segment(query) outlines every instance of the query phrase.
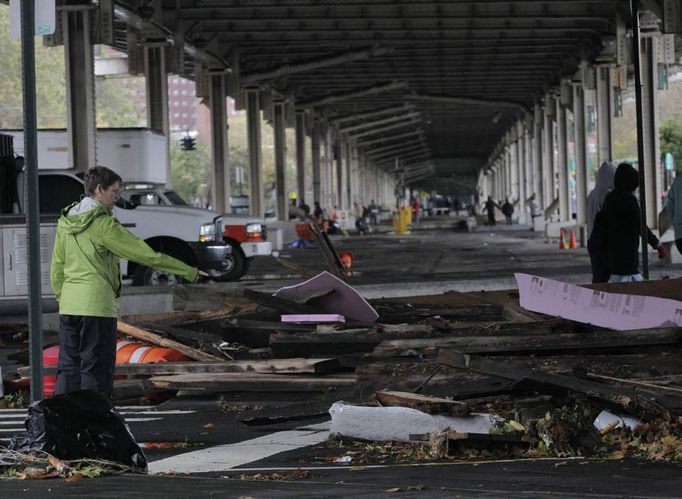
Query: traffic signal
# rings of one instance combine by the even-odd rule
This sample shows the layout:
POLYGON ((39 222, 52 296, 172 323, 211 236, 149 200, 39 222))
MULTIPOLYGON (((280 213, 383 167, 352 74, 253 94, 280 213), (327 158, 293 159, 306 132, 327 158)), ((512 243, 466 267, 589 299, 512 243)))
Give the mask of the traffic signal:
POLYGON ((195 150, 196 148, 196 139, 192 137, 188 136, 184 136, 180 140, 181 149, 186 151, 195 150))

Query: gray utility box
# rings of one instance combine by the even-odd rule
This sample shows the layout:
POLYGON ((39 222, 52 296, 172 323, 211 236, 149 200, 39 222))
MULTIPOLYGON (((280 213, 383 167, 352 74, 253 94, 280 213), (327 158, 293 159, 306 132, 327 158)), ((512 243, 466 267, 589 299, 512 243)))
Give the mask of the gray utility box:
MULTIPOLYGON (((0 258, 0 297, 25 297, 28 293, 28 241, 24 215, 0 215, 0 247, 2 251, 0 258)), ((50 216, 42 215, 40 220, 41 280, 41 295, 53 295, 49 279, 51 259, 56 230, 57 216, 50 216)))

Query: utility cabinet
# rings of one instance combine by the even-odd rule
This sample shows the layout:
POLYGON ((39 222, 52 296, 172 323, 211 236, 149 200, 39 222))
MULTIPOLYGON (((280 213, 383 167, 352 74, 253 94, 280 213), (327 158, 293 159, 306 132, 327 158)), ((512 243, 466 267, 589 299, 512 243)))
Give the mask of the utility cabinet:
MULTIPOLYGON (((28 241, 25 223, 25 217, 21 215, 0 215, 0 247, 2 251, 0 258, 2 269, 0 285, 0 297, 28 296, 28 241)), ((41 294, 46 295, 53 294, 49 279, 52 250, 56 232, 56 217, 49 217, 51 222, 43 222, 44 215, 41 219, 40 236, 41 294)))

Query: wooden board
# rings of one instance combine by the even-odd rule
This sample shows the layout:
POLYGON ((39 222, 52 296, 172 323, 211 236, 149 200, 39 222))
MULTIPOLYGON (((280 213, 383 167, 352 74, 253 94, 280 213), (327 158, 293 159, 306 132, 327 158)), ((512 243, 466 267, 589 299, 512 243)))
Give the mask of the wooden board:
POLYGON ((157 388, 181 390, 189 390, 205 392, 326 392, 339 388, 350 388, 354 386, 356 378, 352 375, 307 376, 249 373, 214 373, 202 374, 196 373, 171 376, 161 376, 150 378, 147 383, 157 388))
POLYGON ((436 355, 440 348, 452 348, 465 353, 488 354, 551 352, 574 350, 595 350, 602 351, 606 349, 613 351, 642 346, 671 345, 679 344, 682 337, 682 331, 676 328, 652 329, 624 331, 614 331, 604 330, 580 333, 516 336, 516 335, 472 337, 455 337, 445 336, 438 338, 389 340, 381 343, 372 351, 372 356, 376 358, 410 355, 436 355))
POLYGON ((583 393, 594 399, 604 402, 614 406, 619 406, 633 413, 643 417, 657 417, 682 414, 682 397, 673 397, 656 393, 650 390, 640 389, 619 388, 570 376, 545 373, 541 371, 518 367, 510 364, 445 349, 441 349, 438 356, 438 362, 457 368, 473 371, 482 374, 491 375, 518 381, 525 380, 536 383, 538 387, 557 388, 583 393))
MULTIPOLYGON (((168 362, 133 364, 116 364, 115 369, 115 375, 155 376, 173 374, 206 373, 237 373, 241 372, 254 373, 293 374, 325 374, 339 371, 340 365, 338 359, 293 359, 246 360, 209 362, 168 362)), ((46 366, 42 369, 45 375, 56 375, 57 366, 46 366)), ((30 367, 22 367, 17 370, 21 376, 30 376, 30 367)))
POLYGON ((467 415, 469 410, 466 404, 458 401, 407 392, 393 391, 377 391, 375 397, 380 404, 384 406, 388 406, 407 407, 431 414, 441 413, 448 414, 453 414, 458 416, 467 415))
POLYGON ((117 327, 117 331, 122 334, 129 336, 160 346, 174 349, 193 359, 200 361, 220 361, 222 359, 179 343, 175 341, 164 338, 158 335, 118 320, 117 327))

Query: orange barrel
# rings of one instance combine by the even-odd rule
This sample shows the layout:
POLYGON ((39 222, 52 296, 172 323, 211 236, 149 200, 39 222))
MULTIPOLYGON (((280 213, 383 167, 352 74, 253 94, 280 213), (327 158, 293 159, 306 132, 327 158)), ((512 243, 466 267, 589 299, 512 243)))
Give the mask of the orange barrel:
POLYGON ((119 341, 117 347, 116 364, 129 363, 145 363, 168 362, 174 362, 191 361, 192 359, 174 349, 148 346, 143 344, 125 341, 119 341))

